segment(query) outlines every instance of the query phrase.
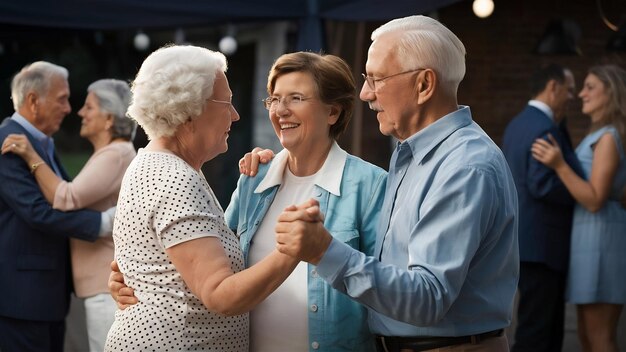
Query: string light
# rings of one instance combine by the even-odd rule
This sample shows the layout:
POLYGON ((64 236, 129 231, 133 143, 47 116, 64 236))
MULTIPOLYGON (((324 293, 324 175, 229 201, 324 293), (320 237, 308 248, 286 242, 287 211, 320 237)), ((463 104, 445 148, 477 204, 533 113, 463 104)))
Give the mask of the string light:
POLYGON ((147 50, 150 44, 150 38, 146 34, 141 31, 138 31, 134 38, 134 45, 136 49, 140 51, 144 51, 147 50))
POLYGON ((494 4, 493 0, 474 0, 472 7, 474 13, 477 17, 481 18, 485 18, 489 16, 493 13, 494 9, 494 4))

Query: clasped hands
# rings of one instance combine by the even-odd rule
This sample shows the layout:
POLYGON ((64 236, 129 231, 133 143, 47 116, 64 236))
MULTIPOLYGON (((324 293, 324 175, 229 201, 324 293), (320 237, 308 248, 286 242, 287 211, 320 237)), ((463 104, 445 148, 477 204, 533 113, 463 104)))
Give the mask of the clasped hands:
POLYGON ((331 242, 332 238, 323 225, 324 217, 320 210, 318 201, 310 199, 299 205, 293 205, 287 208, 279 215, 275 229, 276 243, 276 247, 279 252, 312 264, 317 265, 323 256, 331 242))
MULTIPOLYGON (((324 217, 319 208, 319 203, 313 199, 309 200, 299 205, 294 205, 287 207, 279 217, 275 228, 276 236, 276 247, 278 251, 282 253, 303 261, 316 265, 321 259, 326 250, 330 244, 332 238, 323 225, 324 217)), ((258 171, 259 164, 264 164, 269 162, 274 157, 274 153, 270 150, 257 147, 240 159, 238 164, 240 173, 250 176, 255 176, 258 171)))

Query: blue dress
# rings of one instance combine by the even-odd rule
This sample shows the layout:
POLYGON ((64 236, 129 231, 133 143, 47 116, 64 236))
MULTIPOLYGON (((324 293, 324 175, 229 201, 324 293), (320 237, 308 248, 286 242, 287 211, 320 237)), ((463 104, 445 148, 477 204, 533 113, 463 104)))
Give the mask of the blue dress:
POLYGON ((611 133, 614 137, 618 147, 620 160, 617 172, 613 181, 609 198, 601 209, 595 213, 588 212, 583 206, 577 204, 575 209, 572 232, 570 263, 567 287, 567 302, 578 304, 595 303, 603 303, 622 304, 626 303, 626 281, 623 276, 626 271, 626 209, 622 208, 619 202, 622 190, 626 184, 626 160, 622 142, 616 129, 609 125, 601 128, 585 137, 578 147, 576 152, 585 173, 585 178, 589 179, 591 173, 593 154, 593 147, 604 134, 611 133))

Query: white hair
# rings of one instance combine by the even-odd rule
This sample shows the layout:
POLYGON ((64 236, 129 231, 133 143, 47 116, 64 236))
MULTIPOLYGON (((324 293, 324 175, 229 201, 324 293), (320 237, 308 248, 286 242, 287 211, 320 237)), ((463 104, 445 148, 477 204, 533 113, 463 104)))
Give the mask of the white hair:
POLYGON ((426 16, 417 15, 392 20, 376 29, 371 36, 372 42, 388 33, 400 32, 400 38, 394 50, 402 70, 408 70, 420 68, 431 68, 436 72, 442 84, 442 88, 452 94, 456 94, 459 85, 465 74, 465 57, 466 51, 464 45, 455 34, 438 21, 426 16))
POLYGON ((69 76, 69 72, 66 68, 44 61, 37 61, 22 68, 20 72, 15 75, 11 83, 11 96, 15 111, 18 111, 24 103, 26 96, 32 92, 36 93, 40 99, 45 100, 53 77, 60 77, 67 80, 69 76))
POLYGON ((131 141, 133 139, 136 129, 136 123, 125 115, 131 100, 131 94, 129 86, 126 82, 115 79, 101 79, 90 84, 87 91, 94 94, 98 100, 99 107, 100 111, 113 115, 113 124, 111 132, 113 139, 120 138, 131 141))
POLYGON ((128 109, 128 113, 145 131, 149 139, 172 136, 180 125, 200 115, 207 99, 212 95, 215 79, 218 71, 226 72, 227 64, 225 56, 221 53, 204 48, 188 45, 169 45, 161 48, 150 54, 144 61, 132 85, 132 102, 128 109))

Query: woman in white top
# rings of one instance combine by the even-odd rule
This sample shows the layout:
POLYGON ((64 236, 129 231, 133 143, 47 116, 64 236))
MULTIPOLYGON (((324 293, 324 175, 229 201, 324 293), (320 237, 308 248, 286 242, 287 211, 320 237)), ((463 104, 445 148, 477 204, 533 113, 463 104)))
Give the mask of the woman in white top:
POLYGON ((184 350, 243 351, 248 349, 248 311, 270 294, 294 269, 297 262, 275 250, 265 259, 245 270, 238 238, 225 226, 223 211, 200 170, 203 163, 226 151, 230 125, 240 117, 231 103, 232 95, 225 73, 227 67, 225 57, 220 53, 194 46, 169 46, 155 51, 143 63, 132 86, 133 100, 128 112, 145 130, 150 140, 146 148, 140 151, 125 174, 120 195, 113 234, 116 250, 115 258, 128 285, 133 288, 139 302, 124 310, 119 310, 107 340, 105 351, 180 351, 184 350))

